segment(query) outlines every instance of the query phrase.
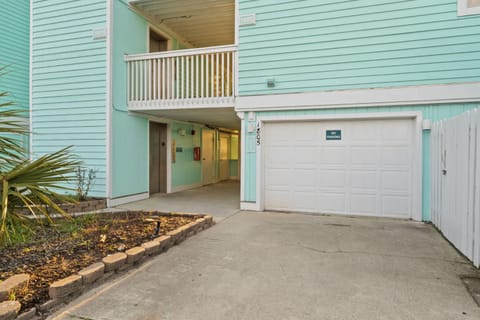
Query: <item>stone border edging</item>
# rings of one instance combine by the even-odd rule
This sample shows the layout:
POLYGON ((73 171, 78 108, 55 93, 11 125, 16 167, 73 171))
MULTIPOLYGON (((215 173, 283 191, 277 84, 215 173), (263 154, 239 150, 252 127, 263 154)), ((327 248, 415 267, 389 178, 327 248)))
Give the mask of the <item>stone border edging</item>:
MULTIPOLYGON (((104 257, 101 262, 97 262, 81 270, 77 273, 50 284, 49 291, 50 300, 19 315, 20 305, 17 301, 0 301, 0 320, 25 320, 42 319, 49 315, 52 310, 62 304, 67 303, 92 287, 109 279, 113 274, 122 272, 140 264, 150 257, 166 251, 171 247, 180 243, 189 237, 194 235, 199 232, 208 228, 215 224, 213 217, 208 214, 189 223, 141 245, 127 250, 104 257)), ((156 212, 163 215, 180 216, 199 216, 198 214, 178 213, 164 213, 156 212)), ((11 283, 20 275, 14 275, 3 282, 11 283)), ((22 276, 19 286, 24 284, 24 280, 22 276)), ((14 290, 14 286, 8 290, 14 290)))
MULTIPOLYGON (((107 209, 107 199, 92 199, 90 200, 81 201, 76 204, 72 203, 63 203, 58 205, 65 213, 70 214, 83 213, 94 212, 100 210, 107 209)), ((20 211, 23 215, 31 216, 31 211, 25 208, 20 211)), ((47 207, 47 211, 53 215, 56 215, 56 213, 52 213, 52 209, 49 207, 47 207)))

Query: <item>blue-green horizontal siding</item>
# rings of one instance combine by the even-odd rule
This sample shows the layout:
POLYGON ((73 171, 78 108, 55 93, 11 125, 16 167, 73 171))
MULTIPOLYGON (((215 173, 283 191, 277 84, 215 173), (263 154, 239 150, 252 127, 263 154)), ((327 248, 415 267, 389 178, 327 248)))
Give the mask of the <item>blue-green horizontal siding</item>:
MULTIPOLYGON (((114 198, 149 192, 149 123, 147 118, 128 113, 127 98, 127 65, 124 58, 124 54, 139 54, 148 52, 148 30, 149 22, 130 8, 127 0, 114 0, 113 5, 113 30, 112 79, 113 99, 112 122, 112 197, 114 198)), ((192 169, 182 161, 188 159, 180 157, 177 163, 172 164, 172 183, 173 187, 199 182, 199 172, 192 169)), ((172 37, 172 46, 174 50, 184 48, 184 45, 172 37)), ((197 166, 196 162, 191 166, 197 166)))
POLYGON ((175 163, 172 163, 172 187, 176 187, 197 185, 202 183, 202 170, 201 161, 195 161, 193 155, 193 147, 201 147, 201 137, 202 127, 197 125, 180 123, 173 123, 171 127, 172 129, 171 133, 177 148, 181 148, 182 152, 176 152, 176 159, 175 163), (179 135, 178 130, 182 129, 189 133, 193 130, 197 131, 195 135, 187 134, 183 136, 179 135))
POLYGON ((33 0, 33 24, 32 37, 33 41, 32 64, 32 92, 33 106, 32 111, 33 133, 33 152, 35 157, 47 153, 53 152, 63 147, 73 145, 72 151, 84 162, 84 166, 98 171, 90 195, 106 197, 106 154, 107 134, 106 111, 106 63, 107 53, 105 40, 93 40, 93 30, 106 27, 106 0, 79 0, 75 1, 57 0, 33 0))
POLYGON ((240 14, 256 13, 257 21, 256 26, 240 27, 240 95, 249 95, 380 87, 450 83, 480 82, 480 15, 457 17, 457 0, 424 1, 420 0, 388 0, 379 2, 374 0, 340 1, 327 0, 321 2, 313 0, 293 1, 287 0, 273 1, 240 0, 240 14), (274 77, 277 85, 273 88, 267 88, 266 79, 274 77))
MULTIPOLYGON (((457 104, 449 104, 414 106, 371 107, 363 108, 348 108, 328 109, 306 110, 272 111, 256 112, 256 116, 287 116, 320 115, 370 113, 380 113, 397 112, 414 111, 422 113, 423 119, 427 119, 435 122, 450 118, 469 110, 475 109, 480 107, 480 101, 479 103, 457 104)), ((256 202, 256 138, 255 133, 246 133, 244 195, 245 201, 256 202)), ((430 131, 423 131, 423 161, 422 168, 423 172, 422 181, 422 188, 423 192, 422 201, 422 212, 424 221, 430 221, 430 131)), ((243 121, 243 129, 245 133, 249 121, 243 121)))
POLYGON ((113 25, 112 82, 113 95, 112 126, 112 194, 114 198, 149 192, 149 126, 148 119, 141 117, 136 117, 128 113, 127 100, 127 65, 124 59, 124 54, 146 53, 148 48, 147 39, 148 22, 130 9, 125 2, 114 0, 113 25))
POLYGON ((0 13, 0 70, 0 75, 0 92, 8 92, 9 96, 6 100, 13 102, 19 107, 28 111, 29 105, 29 70, 30 26, 30 14, 29 1, 3 1, 0 13))

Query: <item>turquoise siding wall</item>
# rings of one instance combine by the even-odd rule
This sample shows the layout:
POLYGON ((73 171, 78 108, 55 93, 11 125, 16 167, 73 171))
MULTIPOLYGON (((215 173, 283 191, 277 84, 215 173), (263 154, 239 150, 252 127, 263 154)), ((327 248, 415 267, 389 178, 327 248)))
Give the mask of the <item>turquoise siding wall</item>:
POLYGON ((230 177, 238 177, 239 172, 238 168, 238 164, 239 165, 237 160, 230 160, 229 165, 229 171, 230 177))
POLYGON ((240 0, 240 14, 256 13, 257 21, 256 26, 240 27, 240 95, 251 95, 275 93, 286 93, 343 89, 468 82, 480 81, 480 15, 457 17, 457 0, 437 0, 433 1, 415 0, 408 1, 394 0, 323 1, 313 0, 294 1, 288 0, 240 0), (266 78, 275 77, 276 84, 275 88, 267 88, 266 78))
MULTIPOLYGON (((129 8, 126 0, 115 0, 114 7, 113 71, 113 79, 112 142, 112 198, 149 192, 149 167, 149 128, 148 119, 144 117, 138 117, 128 113, 127 98, 127 65, 124 59, 124 54, 133 54, 146 53, 148 49, 147 39, 148 35, 148 22, 129 8)), ((177 155, 177 163, 172 166, 172 186, 176 187, 201 182, 201 173, 198 169, 198 163, 192 161, 193 146, 189 143, 185 143, 185 152, 177 155)), ((172 48, 179 49, 184 46, 173 38, 172 48)), ((175 138, 178 124, 174 123, 172 127, 172 138, 175 138)), ((187 142, 179 139, 181 143, 187 142)))
MULTIPOLYGON (((469 110, 480 107, 480 101, 479 103, 461 104, 429 105, 424 106, 386 107, 358 108, 331 109, 313 110, 283 111, 256 112, 257 116, 289 115, 336 114, 371 113, 386 112, 418 111, 422 113, 424 119, 428 119, 434 122, 449 118, 469 110)), ((245 174, 245 201, 256 202, 256 146, 254 133, 246 133, 245 174)), ((424 131, 423 136, 423 178, 422 176, 423 189, 422 212, 424 221, 430 221, 430 131, 424 131)), ((243 121, 243 128, 246 132, 247 121, 243 121)))
POLYGON ((16 106, 28 110, 29 108, 29 57, 30 17, 29 1, 14 2, 8 1, 3 3, 0 12, 0 69, 4 68, 0 72, 0 92, 8 92, 9 96, 5 101, 15 102, 16 106))
POLYGON ((97 177, 90 195, 106 197, 106 44, 106 40, 94 40, 92 30, 106 28, 106 0, 81 0, 75 1, 53 0, 46 1, 33 0, 33 43, 32 62, 33 66, 32 87, 33 110, 32 114, 33 128, 33 152, 35 157, 45 153, 55 151, 65 146, 74 145, 73 151, 83 160, 86 167, 97 170, 97 177))
POLYGON ((202 170, 201 161, 193 161, 193 148, 201 145, 201 126, 179 123, 174 123, 172 126, 172 139, 174 139, 176 144, 176 148, 181 148, 182 152, 176 152, 176 162, 172 164, 172 187, 188 186, 202 183, 202 170), (181 137, 178 133, 178 129, 185 129, 186 135, 181 137), (191 130, 195 130, 196 134, 191 136, 191 130))
POLYGON ((113 20, 114 24, 112 85, 113 85, 112 135, 112 198, 148 192, 148 144, 149 126, 146 118, 132 116, 128 114, 127 99, 127 68, 124 59, 124 53, 134 54, 147 52, 147 22, 129 9, 127 5, 120 1, 114 1, 114 7, 113 20))

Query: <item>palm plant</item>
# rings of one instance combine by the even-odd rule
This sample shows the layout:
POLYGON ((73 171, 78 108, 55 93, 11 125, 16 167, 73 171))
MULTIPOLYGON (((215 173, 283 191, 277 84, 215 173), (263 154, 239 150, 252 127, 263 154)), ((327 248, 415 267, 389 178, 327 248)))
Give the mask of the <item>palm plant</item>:
POLYGON ((57 203, 62 202, 73 202, 71 198, 59 192, 67 190, 74 191, 73 188, 66 187, 66 183, 75 180, 75 170, 81 163, 72 156, 69 148, 65 148, 51 154, 45 155, 35 160, 29 159, 21 138, 26 136, 29 132, 25 119, 24 112, 15 108, 14 104, 10 102, 3 102, 8 94, 4 92, 0 92, 0 231, 0 246, 10 241, 11 234, 16 232, 17 227, 23 224, 26 220, 25 209, 36 219, 43 217, 51 221, 49 207, 55 212, 66 215, 57 203))

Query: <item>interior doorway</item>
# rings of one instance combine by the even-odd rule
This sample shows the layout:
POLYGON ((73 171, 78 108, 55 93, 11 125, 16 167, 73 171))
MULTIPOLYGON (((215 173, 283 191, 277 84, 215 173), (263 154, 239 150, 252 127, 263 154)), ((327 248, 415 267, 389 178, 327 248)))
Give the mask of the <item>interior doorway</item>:
POLYGON ((230 176, 230 139, 231 139, 229 134, 221 133, 220 136, 220 147, 219 176, 219 180, 222 181, 229 180, 230 176))
POLYGON ((154 122, 150 122, 149 131, 150 162, 149 171, 149 190, 150 194, 159 193, 167 193, 167 126, 168 125, 154 122))
MULTIPOLYGON (((165 89, 168 85, 168 80, 169 79, 165 80, 165 76, 166 72, 164 64, 158 63, 156 66, 152 67, 151 72, 150 79, 150 83, 152 90, 152 94, 154 99, 165 99, 165 89), (163 78, 159 75, 163 74, 163 78)), ((170 50, 170 40, 151 28, 149 30, 149 53, 162 52, 170 50)), ((171 87, 173 84, 170 84, 171 87)))
POLYGON ((216 182, 215 161, 215 154, 214 150, 215 142, 215 131, 210 129, 202 129, 202 165, 203 183, 204 185, 211 184, 216 182))
POLYGON ((160 34, 151 28, 149 30, 149 53, 168 51, 169 49, 169 39, 160 34))

